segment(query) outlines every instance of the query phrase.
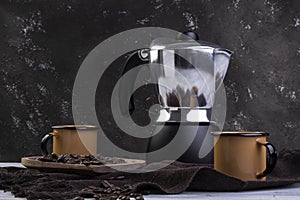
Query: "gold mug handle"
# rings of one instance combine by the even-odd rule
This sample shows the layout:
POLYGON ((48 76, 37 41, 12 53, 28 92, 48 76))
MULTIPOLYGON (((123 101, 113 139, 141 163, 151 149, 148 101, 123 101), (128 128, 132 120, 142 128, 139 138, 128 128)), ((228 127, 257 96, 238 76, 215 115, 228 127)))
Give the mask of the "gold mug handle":
POLYGON ((268 154, 266 162, 266 169, 262 172, 257 173, 256 176, 258 178, 262 178, 266 176, 268 174, 272 172, 275 167, 277 160, 277 153, 275 147, 270 143, 266 141, 262 141, 258 138, 256 141, 257 143, 266 147, 268 154))
POLYGON ((46 156, 50 154, 48 151, 47 147, 47 143, 48 144, 50 140, 52 140, 54 135, 53 134, 52 132, 47 134, 42 138, 41 143, 41 151, 43 156, 46 156))

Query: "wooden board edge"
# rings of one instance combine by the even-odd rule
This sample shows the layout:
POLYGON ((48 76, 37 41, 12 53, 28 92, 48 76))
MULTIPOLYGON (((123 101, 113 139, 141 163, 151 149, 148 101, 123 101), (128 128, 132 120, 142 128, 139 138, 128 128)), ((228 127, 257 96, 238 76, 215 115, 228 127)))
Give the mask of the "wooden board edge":
POLYGON ((132 170, 136 169, 145 165, 147 163, 143 160, 131 159, 124 159, 131 163, 110 164, 104 165, 91 165, 87 166, 80 164, 65 164, 63 163, 45 162, 37 160, 37 159, 42 156, 34 156, 30 157, 25 157, 21 158, 21 164, 28 168, 33 168, 41 170, 60 171, 70 171, 74 172, 78 171, 83 172, 90 172, 100 174, 108 173, 125 170, 126 171, 132 170))

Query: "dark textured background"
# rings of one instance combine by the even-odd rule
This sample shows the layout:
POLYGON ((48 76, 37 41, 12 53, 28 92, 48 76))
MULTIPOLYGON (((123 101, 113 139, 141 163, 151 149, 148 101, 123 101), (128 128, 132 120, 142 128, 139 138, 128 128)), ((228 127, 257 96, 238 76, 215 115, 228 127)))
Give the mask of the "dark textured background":
MULTIPOLYGON (((21 156, 40 155, 39 142, 44 134, 51 131, 51 125, 72 123, 71 100, 73 83, 80 65, 89 52, 100 42, 119 32, 137 27, 152 26, 164 27, 180 31, 191 29, 199 33, 201 39, 215 43, 234 51, 234 52, 225 82, 228 104, 228 109, 225 126, 225 130, 262 130, 272 133, 269 139, 279 150, 300 148, 300 47, 300 0, 257 0, 253 1, 239 0, 228 1, 218 0, 153 0, 141 1, 135 0, 113 1, 41 0, 1 0, 0 5, 0 161, 19 161, 21 156)), ((106 91, 100 88, 101 97, 96 107, 104 126, 121 145, 140 149, 143 145, 122 136, 105 116, 109 108, 105 103, 106 91)), ((112 89, 112 84, 106 80, 117 80, 120 75, 123 59, 121 58, 112 70, 108 71, 101 86, 107 90, 112 89)), ((144 92, 149 90, 144 88, 137 92, 141 93, 139 101, 148 104, 152 100, 144 92)))

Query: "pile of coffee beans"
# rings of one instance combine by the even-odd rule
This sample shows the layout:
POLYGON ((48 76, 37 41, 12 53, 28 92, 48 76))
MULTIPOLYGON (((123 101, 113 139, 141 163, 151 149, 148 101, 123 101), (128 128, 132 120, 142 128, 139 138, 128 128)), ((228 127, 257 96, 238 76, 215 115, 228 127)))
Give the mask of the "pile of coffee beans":
POLYGON ((121 164, 127 162, 123 159, 114 157, 106 157, 100 154, 98 154, 94 157, 103 163, 108 164, 121 164))
MULTIPOLYGON (((83 189, 79 192, 80 197, 76 197, 72 200, 82 200, 85 198, 93 198, 97 200, 144 200, 143 196, 142 194, 133 192, 133 188, 131 185, 127 184, 120 187, 114 185, 105 179, 104 181, 102 181, 99 187, 91 186, 88 187, 83 189)), ((120 177, 115 177, 118 179, 123 179, 124 177, 122 176, 120 177)))
POLYGON ((52 154, 38 158, 39 161, 50 162, 62 163, 71 164, 83 164, 87 166, 90 165, 94 165, 113 164, 118 164, 125 163, 125 160, 119 158, 111 157, 106 157, 99 155, 95 156, 91 155, 79 155, 75 154, 59 155, 59 156, 53 153, 52 154))

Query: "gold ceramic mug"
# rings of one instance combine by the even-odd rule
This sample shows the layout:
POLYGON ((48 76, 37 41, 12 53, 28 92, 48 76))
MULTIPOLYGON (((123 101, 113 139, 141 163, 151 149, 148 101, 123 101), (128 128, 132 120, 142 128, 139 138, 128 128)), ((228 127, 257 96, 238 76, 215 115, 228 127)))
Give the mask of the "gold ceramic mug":
POLYGON ((47 144, 53 139, 53 152, 58 155, 73 154, 84 155, 90 155, 88 154, 97 155, 97 141, 98 127, 90 125, 58 125, 58 126, 52 126, 53 132, 46 134, 43 138, 41 142, 41 149, 44 156, 52 152, 48 152, 47 148, 47 144))
POLYGON ((271 143, 267 142, 266 137, 270 134, 263 132, 253 132, 246 131, 242 132, 213 132, 215 142, 214 149, 214 168, 219 171, 237 178, 247 181, 262 181, 266 180, 266 175, 272 172, 276 164, 277 159, 277 155, 275 147, 271 143))

